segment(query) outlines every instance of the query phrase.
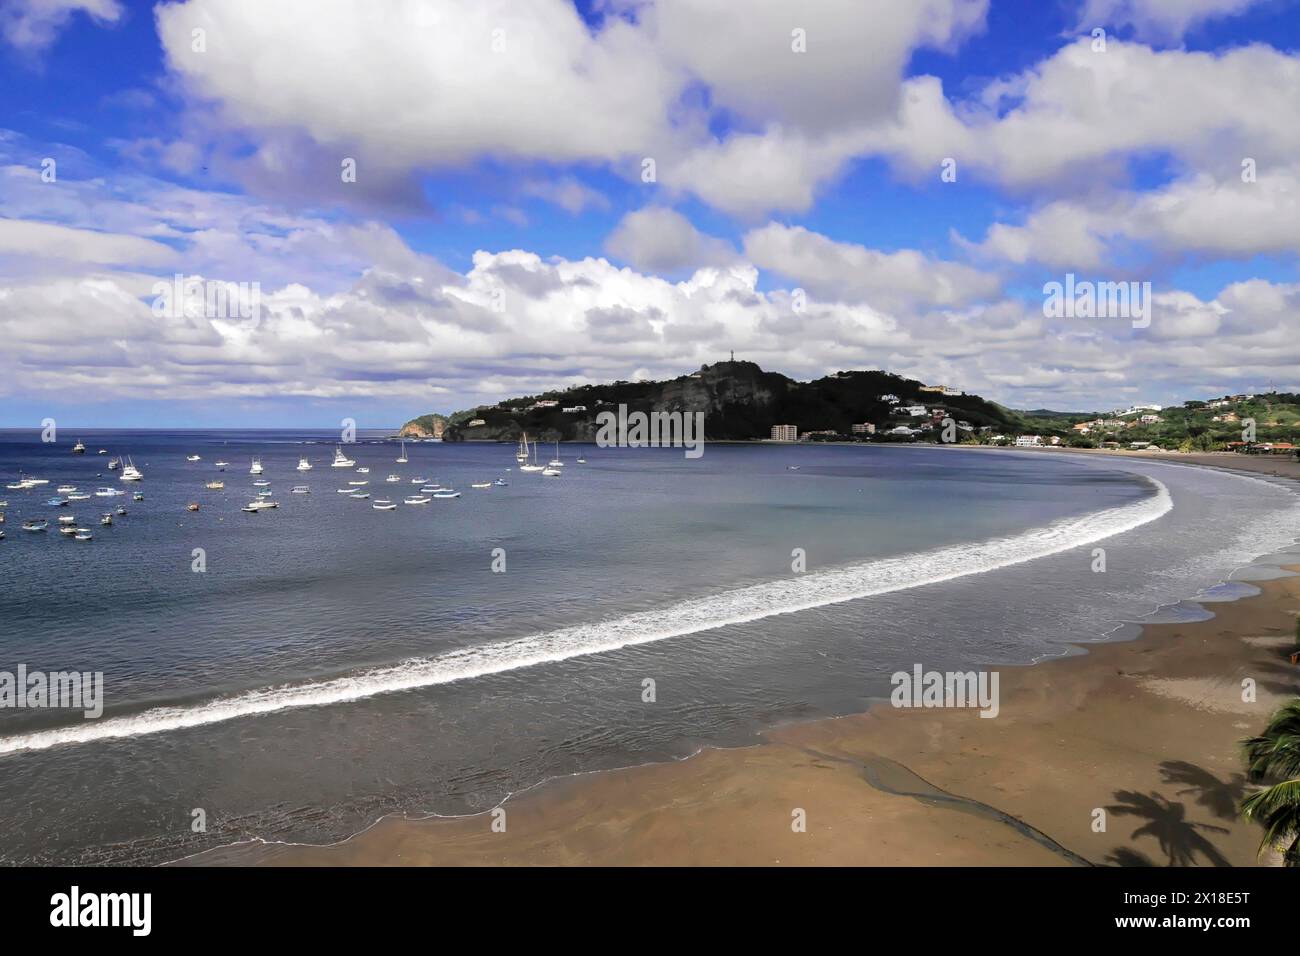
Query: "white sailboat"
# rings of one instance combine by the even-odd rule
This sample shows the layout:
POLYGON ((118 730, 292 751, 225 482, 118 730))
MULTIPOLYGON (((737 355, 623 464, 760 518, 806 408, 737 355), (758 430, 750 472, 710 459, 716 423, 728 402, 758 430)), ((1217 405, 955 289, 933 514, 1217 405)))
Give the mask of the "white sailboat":
MULTIPOLYGON (((544 469, 536 463, 536 445, 534 442, 532 449, 533 462, 529 464, 526 457, 522 460, 519 470, 523 472, 538 472, 544 469)), ((526 432, 523 438, 523 446, 526 451, 528 446, 526 432)))
POLYGON ((526 463, 528 459, 527 438, 526 432, 524 432, 521 437, 519 449, 515 457, 520 464, 526 463))
POLYGON ((395 459, 396 463, 400 463, 404 464, 408 462, 408 460, 405 448, 405 443, 403 439, 401 446, 401 452, 399 457, 395 459))
POLYGON ((564 463, 562 461, 559 456, 559 442, 555 442, 556 448, 556 456, 548 463, 548 467, 553 468, 562 468, 564 463))
POLYGON ((355 461, 348 458, 343 453, 340 446, 336 446, 336 452, 332 463, 332 467, 346 467, 350 468, 355 466, 355 461))

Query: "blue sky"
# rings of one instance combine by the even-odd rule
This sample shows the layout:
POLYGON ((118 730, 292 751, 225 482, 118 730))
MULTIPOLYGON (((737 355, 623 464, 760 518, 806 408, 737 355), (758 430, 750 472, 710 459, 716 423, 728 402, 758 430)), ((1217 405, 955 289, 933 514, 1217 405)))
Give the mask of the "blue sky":
POLYGON ((73 426, 332 426, 347 416, 370 428, 572 383, 677 375, 730 352, 802 379, 845 368, 882 368, 980 393, 1015 407, 1102 408, 1268 387, 1300 389, 1296 374, 1300 179, 1300 14, 1292 0, 971 0, 755 2, 741 18, 721 0, 553 0, 409 3, 380 18, 369 3, 127 3, 116 0, 0 0, 0 320, 0 427, 32 426, 49 416, 73 426), (1150 327, 1136 329, 1125 315, 1063 322, 1043 316, 1043 286, 1064 276, 1151 284, 1150 327), (176 275, 255 288, 254 315, 158 313, 158 285, 176 275), (944 159, 956 161, 956 181, 939 176, 944 159))

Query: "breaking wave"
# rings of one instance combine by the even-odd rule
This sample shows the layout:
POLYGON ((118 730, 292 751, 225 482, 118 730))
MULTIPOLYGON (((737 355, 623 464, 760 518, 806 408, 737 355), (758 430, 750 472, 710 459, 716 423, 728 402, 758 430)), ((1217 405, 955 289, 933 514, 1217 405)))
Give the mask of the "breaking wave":
POLYGON ((189 706, 156 708, 131 715, 0 738, 0 754, 173 731, 294 708, 329 705, 474 678, 662 640, 978 574, 1056 554, 1135 529, 1167 514, 1174 505, 1166 485, 1146 476, 1154 493, 1136 502, 1055 522, 1018 534, 819 571, 767 583, 736 588, 662 608, 389 665, 322 681, 268 687, 189 706))

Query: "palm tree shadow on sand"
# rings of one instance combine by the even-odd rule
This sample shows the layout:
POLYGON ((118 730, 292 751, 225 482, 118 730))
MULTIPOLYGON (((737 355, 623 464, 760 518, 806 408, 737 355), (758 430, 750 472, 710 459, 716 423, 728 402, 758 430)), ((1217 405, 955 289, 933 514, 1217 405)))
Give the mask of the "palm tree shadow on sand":
POLYGON ((1163 784, 1183 785, 1184 789, 1175 792, 1178 797, 1197 793, 1196 803, 1220 819, 1233 820, 1237 818, 1237 807, 1245 792, 1246 779, 1244 774, 1232 774, 1227 779, 1221 780, 1207 770, 1185 761, 1166 761, 1159 766, 1163 784))
MULTIPOLYGON (((1186 820, 1186 809, 1183 804, 1171 801, 1156 792, 1145 794, 1132 791, 1117 791, 1114 795, 1119 803, 1105 808, 1107 812, 1116 816, 1132 816, 1142 818, 1148 821, 1132 832, 1131 839, 1147 836, 1156 838, 1162 852, 1168 857, 1168 866, 1194 866, 1198 855, 1215 867, 1225 867, 1230 865, 1209 840, 1201 835, 1201 831, 1223 833, 1230 832, 1225 828, 1186 820)), ((1111 858, 1123 865, 1142 865, 1135 861, 1144 855, 1132 850, 1121 850, 1112 854, 1111 858)))

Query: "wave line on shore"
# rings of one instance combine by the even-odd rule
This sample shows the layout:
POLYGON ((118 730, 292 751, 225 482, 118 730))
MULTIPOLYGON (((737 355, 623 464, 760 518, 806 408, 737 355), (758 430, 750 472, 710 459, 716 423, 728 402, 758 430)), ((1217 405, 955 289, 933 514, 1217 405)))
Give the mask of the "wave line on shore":
POLYGON ((610 651, 941 582, 1035 560, 1130 531, 1166 515, 1174 506, 1168 488, 1156 479, 1144 476, 1155 492, 1140 501, 1058 521, 1023 533, 803 574, 789 579, 740 587, 654 611, 645 611, 493 644, 470 647, 429 658, 414 659, 342 677, 302 684, 268 687, 191 706, 154 708, 140 713, 0 738, 0 755, 103 740, 162 733, 295 708, 346 703, 388 693, 412 690, 610 651))

